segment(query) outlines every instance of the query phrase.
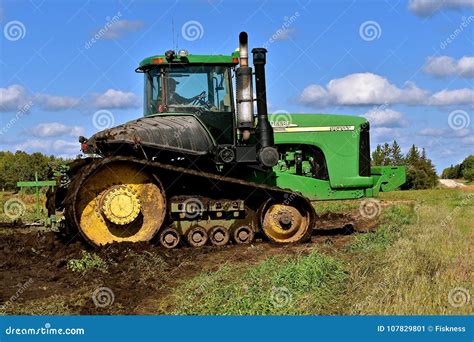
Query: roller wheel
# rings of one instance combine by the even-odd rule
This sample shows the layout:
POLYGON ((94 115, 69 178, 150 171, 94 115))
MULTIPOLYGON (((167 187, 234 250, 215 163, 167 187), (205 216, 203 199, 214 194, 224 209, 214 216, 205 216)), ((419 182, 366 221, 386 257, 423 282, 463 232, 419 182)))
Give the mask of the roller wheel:
POLYGON ((218 246, 222 246, 227 244, 229 242, 230 236, 229 232, 226 228, 219 226, 215 226, 210 230, 209 235, 209 239, 212 245, 218 246))
POLYGON ((254 231, 249 226, 245 225, 238 227, 233 231, 233 240, 238 244, 247 244, 252 242, 254 238, 254 231))
POLYGON ((160 233, 159 241, 161 246, 162 246, 168 249, 172 249, 178 246, 181 240, 181 236, 180 233, 174 228, 170 227, 165 229, 160 233))
POLYGON ((187 241, 191 247, 200 247, 205 245, 208 239, 208 235, 206 230, 202 227, 198 226, 194 226, 196 227, 191 228, 186 235, 187 241))

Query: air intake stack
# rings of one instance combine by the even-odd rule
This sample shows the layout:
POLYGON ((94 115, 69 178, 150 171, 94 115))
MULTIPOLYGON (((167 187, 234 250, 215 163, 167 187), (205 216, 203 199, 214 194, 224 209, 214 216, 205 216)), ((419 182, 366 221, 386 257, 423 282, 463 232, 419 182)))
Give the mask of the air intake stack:
POLYGON ((236 91, 237 113, 237 124, 243 140, 247 140, 250 136, 250 130, 253 130, 254 126, 253 101, 252 70, 252 68, 248 66, 248 36, 246 32, 241 32, 239 36, 240 67, 236 71, 236 91))
POLYGON ((273 167, 278 161, 279 157, 277 149, 274 146, 274 142, 273 129, 268 119, 266 92, 265 69, 267 49, 263 48, 255 48, 252 50, 253 56, 253 63, 255 68, 256 90, 256 95, 258 118, 257 126, 255 131, 258 143, 258 158, 261 164, 267 167, 273 167))

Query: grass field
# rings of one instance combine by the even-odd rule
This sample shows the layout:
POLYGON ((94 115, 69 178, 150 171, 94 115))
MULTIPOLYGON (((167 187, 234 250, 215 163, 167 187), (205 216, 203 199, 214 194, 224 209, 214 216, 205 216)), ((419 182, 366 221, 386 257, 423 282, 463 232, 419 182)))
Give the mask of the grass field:
MULTIPOLYGON (((322 315, 380 314, 385 315, 452 315, 471 314, 473 310, 471 295, 473 294, 474 191, 470 187, 459 189, 440 189, 383 193, 380 198, 380 215, 375 232, 315 240, 309 244, 281 247, 276 247, 262 243, 242 248, 231 246, 221 249, 209 247, 201 250, 186 248, 168 253, 155 246, 136 250, 102 251, 97 254, 83 251, 81 245, 63 246, 48 235, 43 236, 54 248, 47 245, 39 252, 42 243, 34 237, 28 241, 34 245, 32 254, 38 269, 23 261, 19 265, 23 273, 22 283, 31 274, 33 283, 22 296, 26 298, 31 290, 31 300, 15 303, 0 314, 28 313, 55 314, 125 313, 168 314, 277 315, 283 314, 322 315), (94 307, 90 297, 94 286, 109 286, 115 293, 115 305, 101 311, 94 307), (51 266, 38 259, 43 252, 45 260, 51 260, 51 266), (69 282, 76 283, 74 292, 70 292, 69 282), (56 274, 56 280, 48 280, 48 274, 56 274), (61 297, 60 306, 54 301, 57 296, 61 297), (38 271, 47 273, 35 279, 38 271)), ((336 201, 315 203, 318 213, 357 211, 361 201, 336 201)), ((21 197, 30 212, 33 205, 32 196, 21 197)), ((9 297, 19 281, 12 279, 13 289, 5 288, 5 297, 9 297)), ((23 257, 26 246, 14 246, 14 251, 23 257)), ((11 194, 5 194, 1 198, 2 205, 11 194)), ((12 238, 17 244, 26 240, 12 238)))
MULTIPOLYGON (((173 303, 177 314, 339 314, 427 315, 436 314, 472 314, 472 302, 461 305, 472 289, 473 279, 474 193, 457 190, 437 190, 386 193, 381 196, 381 201, 413 201, 413 205, 408 203, 388 205, 382 211, 382 224, 375 233, 358 235, 341 251, 334 251, 327 254, 316 249, 311 254, 294 257, 273 257, 255 266, 239 268, 224 265, 218 271, 203 273, 175 290, 170 299, 173 303)), ((345 202, 338 202, 331 209, 331 203, 323 203, 324 211, 341 210, 345 202)), ((353 207, 353 203, 348 202, 347 207, 353 207)))

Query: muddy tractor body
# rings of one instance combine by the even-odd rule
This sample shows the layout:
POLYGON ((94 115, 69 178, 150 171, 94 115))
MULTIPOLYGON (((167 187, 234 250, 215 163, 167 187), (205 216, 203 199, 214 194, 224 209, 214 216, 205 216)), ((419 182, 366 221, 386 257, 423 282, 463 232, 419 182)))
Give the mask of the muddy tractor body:
POLYGON ((266 49, 260 48, 252 49, 253 69, 249 64, 247 34, 243 31, 239 37, 240 50, 230 55, 193 55, 184 50, 171 51, 144 59, 136 71, 144 74, 144 117, 97 133, 89 138, 79 137, 84 156, 74 161, 62 176, 55 191, 50 193, 47 204, 50 214, 62 212, 65 218, 61 229, 66 234, 79 234, 94 246, 120 242, 138 242, 156 240, 165 248, 173 248, 185 243, 196 248, 209 243, 215 245, 250 243, 258 236, 276 243, 289 243, 306 241, 317 224, 317 216, 310 200, 353 198, 375 195, 379 190, 398 186, 403 177, 396 168, 389 172, 370 168, 368 125, 365 119, 324 115, 289 115, 290 120, 279 120, 277 115, 268 115, 265 82, 266 49))

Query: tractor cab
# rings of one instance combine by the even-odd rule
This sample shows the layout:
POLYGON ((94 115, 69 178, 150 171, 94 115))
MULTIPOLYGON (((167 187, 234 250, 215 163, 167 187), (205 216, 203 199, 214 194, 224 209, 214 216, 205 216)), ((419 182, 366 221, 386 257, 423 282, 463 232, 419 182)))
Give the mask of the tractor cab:
POLYGON ((273 130, 268 119, 265 80, 266 48, 256 48, 252 50, 255 73, 248 64, 248 34, 242 31, 239 37, 239 51, 228 55, 193 55, 184 50, 177 51, 169 50, 163 55, 156 55, 144 59, 135 71, 144 73, 145 82, 144 99, 144 117, 192 116, 201 123, 209 133, 216 145, 213 149, 219 163, 258 163, 268 169, 277 163, 279 155, 274 145, 273 130), (236 97, 234 102, 232 84, 235 77, 236 97), (253 98, 253 79, 255 74, 256 98, 253 98), (254 115, 254 100, 257 104, 257 119, 254 115))
POLYGON ((163 115, 191 114, 196 116, 202 121, 218 144, 234 144, 236 139, 235 132, 235 113, 232 84, 232 75, 239 61, 237 52, 230 56, 190 55, 184 50, 180 50, 177 55, 172 51, 168 51, 163 55, 155 56, 145 59, 137 70, 144 73, 145 82, 144 97, 144 116, 163 115))

